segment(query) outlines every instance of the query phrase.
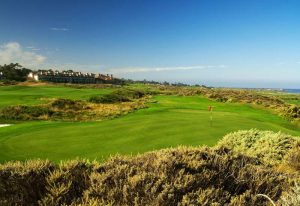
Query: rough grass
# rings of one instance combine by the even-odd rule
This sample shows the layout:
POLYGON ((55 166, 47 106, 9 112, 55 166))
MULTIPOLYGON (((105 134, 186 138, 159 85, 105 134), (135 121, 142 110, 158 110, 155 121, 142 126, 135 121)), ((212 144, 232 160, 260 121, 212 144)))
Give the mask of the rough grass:
POLYGON ((19 121, 42 120, 51 120, 74 121, 103 120, 104 119, 111 118, 129 113, 142 108, 146 108, 146 99, 141 99, 133 101, 127 102, 122 102, 107 104, 94 104, 83 100, 61 99, 52 99, 48 104, 36 105, 23 105, 11 106, 0 109, 0 121, 19 121))

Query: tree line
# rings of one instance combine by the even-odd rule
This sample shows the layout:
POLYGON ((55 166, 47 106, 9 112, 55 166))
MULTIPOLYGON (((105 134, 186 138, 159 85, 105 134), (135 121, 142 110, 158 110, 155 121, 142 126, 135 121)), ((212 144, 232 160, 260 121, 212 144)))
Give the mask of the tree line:
POLYGON ((27 77, 27 76, 31 71, 31 70, 26 68, 22 66, 18 63, 12 63, 8 64, 0 65, 0 80, 5 81, 26 81, 27 77))

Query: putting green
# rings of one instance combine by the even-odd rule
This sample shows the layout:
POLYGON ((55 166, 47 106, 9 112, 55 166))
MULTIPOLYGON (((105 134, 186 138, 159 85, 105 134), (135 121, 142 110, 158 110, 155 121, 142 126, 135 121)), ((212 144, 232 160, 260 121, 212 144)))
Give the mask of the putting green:
POLYGON ((148 109, 143 109, 119 118, 96 122, 30 122, 22 123, 8 127, 0 128, 0 161, 15 160, 23 160, 31 158, 46 158, 55 161, 79 157, 100 160, 114 154, 136 154, 151 150, 182 145, 213 145, 223 136, 227 133, 238 130, 255 128, 263 130, 267 130, 280 131, 294 135, 300 136, 300 129, 286 120, 268 111, 260 109, 256 109, 248 105, 229 103, 223 103, 215 102, 199 96, 188 97, 172 96, 156 96, 157 103, 151 103, 148 109), (210 114, 207 107, 211 105, 214 106, 213 117, 213 123, 210 127, 210 114))

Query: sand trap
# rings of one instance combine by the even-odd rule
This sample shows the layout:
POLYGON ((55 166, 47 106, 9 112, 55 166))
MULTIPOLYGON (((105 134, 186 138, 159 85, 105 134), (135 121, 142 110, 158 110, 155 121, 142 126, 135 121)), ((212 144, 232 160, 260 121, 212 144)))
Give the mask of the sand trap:
POLYGON ((11 124, 0 124, 0 128, 3 127, 11 126, 11 124))

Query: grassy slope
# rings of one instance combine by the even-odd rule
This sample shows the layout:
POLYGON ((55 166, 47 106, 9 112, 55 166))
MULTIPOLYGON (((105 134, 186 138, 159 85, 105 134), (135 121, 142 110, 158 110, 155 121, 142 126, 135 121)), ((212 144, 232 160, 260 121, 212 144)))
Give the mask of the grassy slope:
MULTIPOLYGON (((92 159, 97 158, 105 158, 110 155, 118 153, 125 154, 134 154, 141 152, 183 144, 186 145, 214 145, 217 140, 229 132, 244 129, 256 128, 264 130, 282 131, 294 135, 300 136, 300 129, 287 121, 267 111, 255 109, 247 105, 214 102, 201 97, 156 96, 158 103, 152 103, 149 109, 140 110, 134 113, 116 119, 99 122, 74 123, 60 122, 32 122, 24 123, 0 129, 0 161, 13 160, 22 160, 30 158, 48 158, 54 161, 58 161, 62 159, 69 159, 77 157, 84 157, 92 159), (208 105, 215 106, 213 127, 209 126, 209 114, 207 110, 208 105)), ((36 88, 40 93, 34 90, 34 94, 44 95, 48 89, 47 96, 56 97, 58 93, 61 97, 72 98, 85 98, 94 93, 102 93, 98 90, 87 91, 69 88, 59 88, 36 88)), ((27 103, 38 103, 37 96, 33 95, 31 100, 26 99, 27 103)), ((8 97, 11 93, 5 98, 14 103, 13 96, 8 97)), ((0 96, 4 94, 1 91, 0 96)))

